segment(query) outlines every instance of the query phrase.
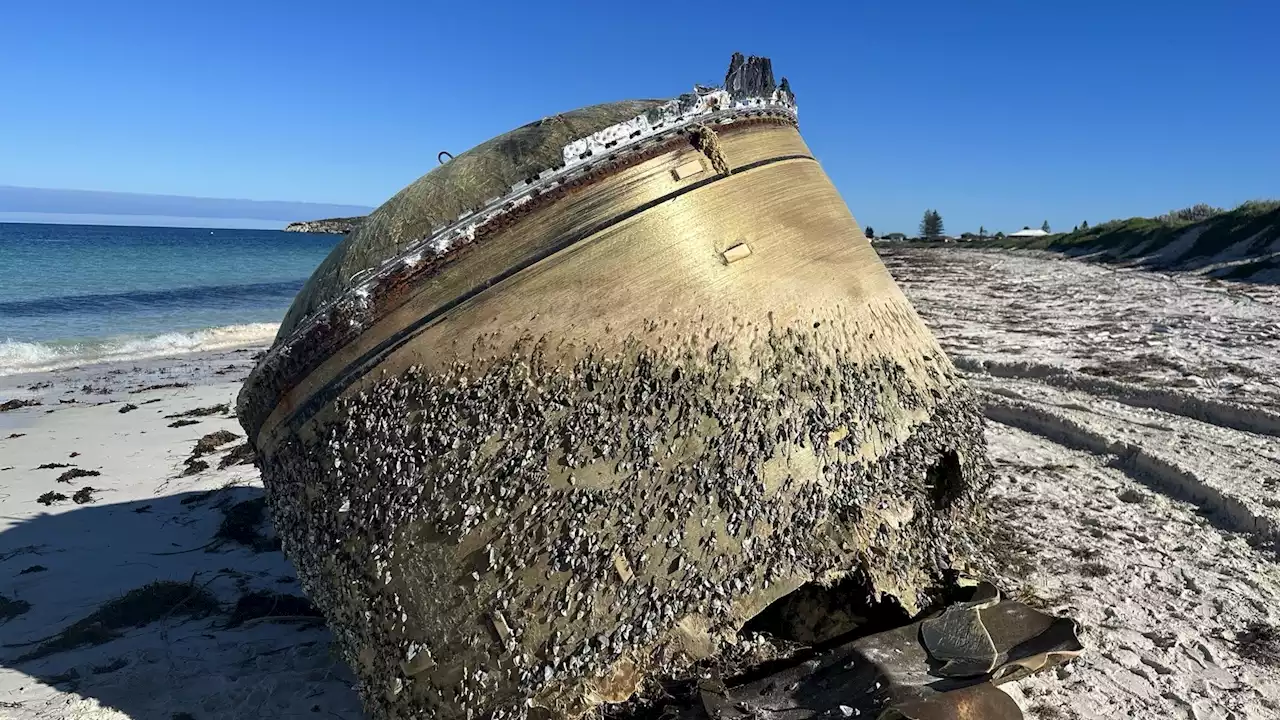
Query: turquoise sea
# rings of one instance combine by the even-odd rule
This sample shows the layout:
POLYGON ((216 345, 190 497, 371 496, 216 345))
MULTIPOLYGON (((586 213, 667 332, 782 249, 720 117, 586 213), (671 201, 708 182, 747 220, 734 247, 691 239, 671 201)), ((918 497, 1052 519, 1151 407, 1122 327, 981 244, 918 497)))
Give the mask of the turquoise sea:
POLYGON ((132 359, 270 340, 294 295, 341 237, 267 230, 248 230, 0 223, 0 375, 56 368, 99 360, 132 359))

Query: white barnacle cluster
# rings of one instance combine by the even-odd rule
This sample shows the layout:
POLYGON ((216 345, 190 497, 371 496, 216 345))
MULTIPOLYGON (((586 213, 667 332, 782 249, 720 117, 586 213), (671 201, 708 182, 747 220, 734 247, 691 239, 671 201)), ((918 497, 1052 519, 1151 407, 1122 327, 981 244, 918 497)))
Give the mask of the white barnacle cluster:
POLYGON ((405 653, 405 657, 402 663, 401 668, 405 675, 412 677, 420 674, 436 666, 436 662, 433 658, 428 647, 421 643, 414 641, 409 643, 405 653))
POLYGON ((697 91, 692 96, 684 96, 670 101, 656 109, 569 143, 564 147, 562 172, 572 169, 601 154, 615 153, 646 141, 655 136, 685 127, 700 121, 730 121, 733 115, 762 110, 783 111, 795 117, 796 107, 787 93, 777 90, 767 97, 752 97, 732 100, 730 93, 722 89, 713 89, 708 91, 697 91))
POLYGON ((563 151, 564 164, 567 167, 579 164, 599 152, 604 152, 622 144, 651 135, 654 131, 646 115, 640 115, 634 118, 606 128, 587 137, 576 140, 564 146, 563 151))

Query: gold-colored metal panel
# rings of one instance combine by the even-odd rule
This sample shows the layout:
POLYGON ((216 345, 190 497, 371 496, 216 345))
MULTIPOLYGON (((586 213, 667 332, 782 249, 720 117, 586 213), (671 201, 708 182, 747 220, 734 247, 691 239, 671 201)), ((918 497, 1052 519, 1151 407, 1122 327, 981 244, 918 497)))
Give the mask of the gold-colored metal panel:
MULTIPOLYGON (((511 342, 525 336, 607 343, 620 342, 628 335, 660 337, 645 331, 646 322, 658 320, 682 333, 696 326, 705 336, 709 327, 782 327, 795 322, 853 321, 881 334, 882 341, 866 345, 863 352, 876 356, 916 353, 937 351, 937 347, 881 263, 818 164, 811 160, 790 160, 758 168, 705 186, 661 204, 563 250, 449 312, 378 366, 378 371, 399 372, 411 365, 439 366, 460 357, 482 336, 504 336, 511 342), (751 256, 731 264, 724 262, 723 251, 742 243, 750 243, 751 256)), ((740 334, 734 341, 745 344, 752 339, 740 334)))
MULTIPOLYGON (((544 210, 535 213, 469 249, 465 255, 421 284, 411 299, 362 332, 358 339, 331 355, 304 380, 285 394, 262 428, 264 435, 302 404, 317 388, 323 387, 358 358, 439 307, 467 294, 479 285, 548 251, 559 243, 632 212, 639 211, 681 191, 701 192, 700 183, 716 185, 733 178, 720 176, 684 181, 675 180, 672 170, 705 157, 689 145, 612 174, 544 210)), ((720 147, 733 172, 783 158, 809 158, 809 150, 796 130, 788 125, 753 125, 736 130, 728 129, 720 135, 720 147)), ((672 224, 665 232, 679 232, 679 228, 672 224)))

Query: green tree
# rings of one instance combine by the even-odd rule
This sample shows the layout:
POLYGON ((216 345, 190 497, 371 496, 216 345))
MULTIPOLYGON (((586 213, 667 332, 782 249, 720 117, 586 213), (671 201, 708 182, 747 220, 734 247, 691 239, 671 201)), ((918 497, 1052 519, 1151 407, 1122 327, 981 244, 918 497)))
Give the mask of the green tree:
POLYGON ((931 209, 925 212, 920 225, 920 234, 922 238, 932 240, 944 235, 943 221, 939 212, 931 209))
POLYGON ((1083 221, 1080 226, 1081 230, 1087 230, 1089 229, 1089 225, 1087 221, 1083 221))
POLYGON ((1051 232, 1050 231, 1050 226, 1047 220, 1045 220, 1041 226, 1041 230, 1047 233, 1051 232))
POLYGON ((997 240, 1001 240, 1005 238, 1005 234, 1001 231, 999 231, 995 234, 994 238, 997 240))
POLYGON ((875 232, 872 227, 868 226, 865 231, 865 236, 869 239, 875 239, 875 232))
POLYGON ((980 226, 979 232, 978 235, 980 239, 985 239, 986 235, 985 226, 980 226))

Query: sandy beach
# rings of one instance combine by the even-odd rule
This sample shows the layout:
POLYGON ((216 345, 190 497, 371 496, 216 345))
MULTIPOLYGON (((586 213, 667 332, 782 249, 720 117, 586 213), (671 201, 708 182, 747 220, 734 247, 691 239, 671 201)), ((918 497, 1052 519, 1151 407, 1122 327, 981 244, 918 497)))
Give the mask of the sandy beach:
POLYGON ((1280 362, 1280 294, 1275 287, 1222 282, 1189 274, 1171 274, 1092 264, 1037 254, 944 249, 879 249, 886 264, 957 366, 965 370, 985 407, 988 439, 997 478, 988 502, 996 521, 982 575, 1052 612, 1074 617, 1085 626, 1086 654, 1064 668, 1005 687, 1034 718, 1280 718, 1280 569, 1276 553, 1280 532, 1280 362))
MULTIPOLYGON (((1062 669, 1005 687, 1033 718, 1280 718, 1280 638, 1266 633, 1280 622, 1280 384, 1280 294, 1271 288, 1115 269, 1037 255, 940 250, 881 250, 896 279, 983 398, 997 479, 990 502, 998 530, 981 540, 989 551, 975 563, 1007 592, 1084 624, 1087 653, 1062 669)), ((261 346, 0 378, 0 460, 0 718, 362 718, 348 669, 330 652, 330 637, 306 602, 262 512, 262 489, 233 412, 235 394, 261 346)))
POLYGON ((222 718, 361 717, 344 665, 329 655, 329 633, 316 621, 262 516, 262 490, 233 413, 234 397, 259 347, 0 378, 0 399, 40 403, 0 413, 0 596, 0 718, 222 718))

